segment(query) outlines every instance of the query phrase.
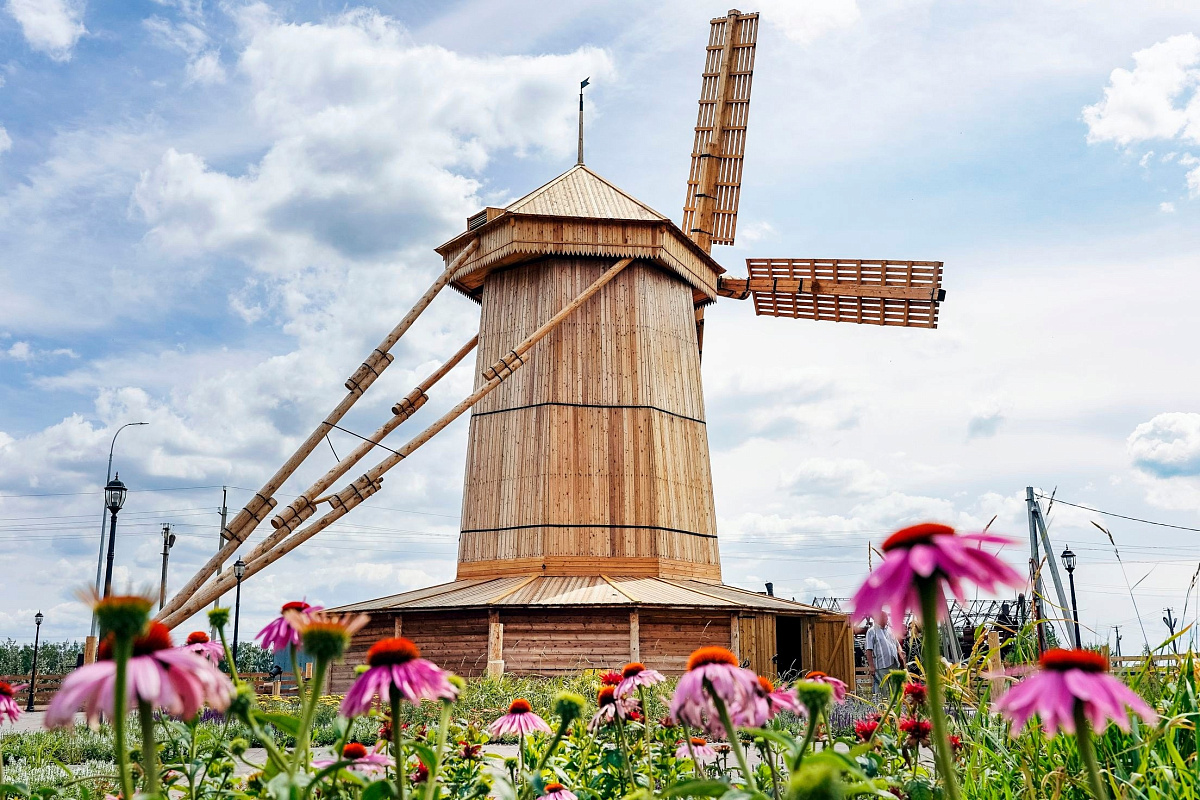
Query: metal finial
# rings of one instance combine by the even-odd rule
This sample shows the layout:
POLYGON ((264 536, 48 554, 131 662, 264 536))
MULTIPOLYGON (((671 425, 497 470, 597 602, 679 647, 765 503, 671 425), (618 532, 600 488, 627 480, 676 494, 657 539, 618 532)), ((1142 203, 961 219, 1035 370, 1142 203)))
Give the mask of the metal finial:
POLYGON ((584 160, 583 140, 584 128, 584 112, 583 89, 589 85, 590 76, 582 81, 580 85, 579 102, 578 142, 577 159, 577 165, 584 165, 584 160))

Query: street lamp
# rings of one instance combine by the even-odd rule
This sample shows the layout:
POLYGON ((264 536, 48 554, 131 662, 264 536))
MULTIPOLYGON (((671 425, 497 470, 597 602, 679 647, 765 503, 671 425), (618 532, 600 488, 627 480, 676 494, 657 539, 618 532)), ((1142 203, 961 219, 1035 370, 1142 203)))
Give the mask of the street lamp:
POLYGON ((1077 649, 1081 647, 1081 641, 1079 619, 1073 574, 1076 566, 1076 555, 1067 546, 1061 554, 1060 558, 1068 574, 1070 586, 1072 607, 1072 613, 1074 628, 1074 645, 1077 649))
POLYGON ((236 666, 237 661, 239 637, 240 604, 241 581, 245 574, 247 567, 246 563, 239 557, 234 566, 234 572, 236 580, 235 611, 233 645, 233 650, 234 666, 236 666))
POLYGON ((34 705, 37 675, 38 654, 40 639, 40 626, 45 618, 39 610, 35 615, 35 639, 27 705, 25 710, 31 713, 34 709, 34 705))
POLYGON ((106 486, 104 491, 106 507, 110 513, 110 522, 103 596, 108 597, 111 593, 111 585, 115 554, 115 534, 117 514, 124 504, 127 494, 126 486, 119 480, 119 472, 106 486))
MULTIPOLYGON (((102 588, 102 575, 105 551, 105 520, 102 514, 100 539, 95 584, 96 593, 100 595, 102 588)), ((127 427, 148 425, 148 422, 133 422, 124 424, 115 432, 110 444, 110 451, 105 481, 106 485, 111 479, 113 455, 117 437, 122 430, 127 427)), ((93 611, 90 633, 92 641, 88 644, 94 648, 94 642, 98 629, 96 616, 93 611)))
POLYGON ((162 527, 163 543, 161 580, 160 585, 160 610, 164 607, 167 585, 168 563, 170 551, 176 541, 176 535, 170 532, 170 524, 164 523, 162 527))

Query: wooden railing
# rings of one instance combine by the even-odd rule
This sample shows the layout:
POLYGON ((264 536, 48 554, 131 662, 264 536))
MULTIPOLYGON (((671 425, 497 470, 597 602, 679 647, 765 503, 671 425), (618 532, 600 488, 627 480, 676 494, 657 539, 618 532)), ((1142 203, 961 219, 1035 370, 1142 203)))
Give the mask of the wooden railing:
MULTIPOLYGON (((57 674, 38 674, 36 681, 34 699, 35 707, 44 707, 58 690, 65 675, 57 674)), ((14 686, 29 683, 31 677, 27 674, 22 675, 0 675, 0 680, 14 686)), ((18 692, 15 698, 22 709, 26 708, 29 688, 25 688, 18 692)))

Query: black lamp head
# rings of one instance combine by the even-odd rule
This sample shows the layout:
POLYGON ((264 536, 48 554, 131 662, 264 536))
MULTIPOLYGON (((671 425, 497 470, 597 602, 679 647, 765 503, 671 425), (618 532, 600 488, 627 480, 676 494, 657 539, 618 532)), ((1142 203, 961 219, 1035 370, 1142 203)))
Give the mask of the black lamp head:
POLYGON ((117 513, 122 507, 125 501, 127 493, 127 488, 119 479, 119 472, 106 486, 104 491, 106 507, 112 513, 117 513))
POLYGON ((1069 573, 1074 571, 1076 564, 1076 554, 1073 553, 1068 546, 1062 553, 1060 557, 1063 563, 1065 568, 1069 573))
POLYGON ((40 611, 35 614, 34 620, 35 618, 35 625, 40 626, 44 619, 44 615, 40 611))
POLYGON ((246 571, 247 565, 240 557, 234 564, 234 571, 235 577, 239 580, 244 577, 246 571))

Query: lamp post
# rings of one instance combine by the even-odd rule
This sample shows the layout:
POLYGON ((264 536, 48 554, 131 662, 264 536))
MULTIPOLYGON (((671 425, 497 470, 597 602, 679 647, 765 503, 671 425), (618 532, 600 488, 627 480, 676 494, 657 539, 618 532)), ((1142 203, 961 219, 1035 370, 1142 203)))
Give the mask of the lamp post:
POLYGON ((103 596, 108 597, 111 593, 111 585, 115 554, 115 533, 117 518, 117 514, 124 504, 127 494, 126 486, 119 480, 119 473, 105 487, 105 495, 106 507, 110 513, 110 525, 108 538, 107 557, 104 582, 103 596))
POLYGON ((1075 587, 1073 575, 1076 564, 1076 555, 1068 547, 1061 553, 1060 557, 1065 568, 1068 573, 1070 586, 1072 609, 1072 616, 1074 631, 1074 645, 1076 649, 1081 648, 1081 642, 1079 618, 1077 604, 1075 587))
POLYGON ((236 579, 235 610, 233 644, 232 652, 233 650, 234 666, 236 667, 238 651, 239 637, 240 603, 241 583, 246 571, 247 565, 240 557, 234 565, 234 572, 236 579))
MULTIPOLYGON (((95 584, 96 593, 100 594, 102 590, 102 578, 105 550, 105 520, 102 514, 99 548, 95 584)), ((112 477, 112 464, 116 438, 125 427, 149 425, 149 422, 133 422, 122 425, 115 432, 110 444, 110 451, 105 481, 106 486, 112 477)), ((93 612, 88 645, 93 659, 95 654, 95 641, 98 631, 97 617, 93 612)))
POLYGON ((170 551, 176 541, 176 535, 170 532, 170 524, 164 523, 162 527, 163 543, 161 580, 160 585, 160 610, 164 607, 167 585, 168 563, 170 551))
POLYGON ((31 713, 34 709, 34 705, 37 675, 38 657, 40 638, 40 626, 45 618, 39 610, 35 615, 35 640, 33 654, 30 683, 26 711, 31 713))

